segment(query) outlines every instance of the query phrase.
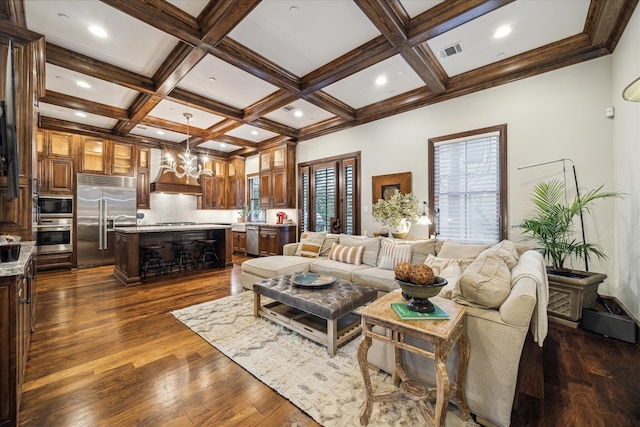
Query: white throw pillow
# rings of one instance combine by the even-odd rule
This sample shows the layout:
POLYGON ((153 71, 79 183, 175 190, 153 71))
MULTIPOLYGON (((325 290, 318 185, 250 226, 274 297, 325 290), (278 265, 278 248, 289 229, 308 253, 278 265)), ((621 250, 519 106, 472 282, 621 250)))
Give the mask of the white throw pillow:
POLYGON ((494 253, 501 257, 511 271, 518 263, 519 255, 515 243, 508 240, 503 240, 497 244, 483 251, 479 256, 488 253, 494 253))
POLYGON ((411 258, 412 245, 404 244, 395 244, 385 240, 382 240, 379 258, 377 267, 383 269, 391 270, 400 262, 410 262, 411 258))
POLYGON ((455 259, 451 259, 436 257, 430 254, 429 254, 424 262, 424 264, 432 268, 434 275, 438 276, 442 276, 442 272, 448 268, 455 265, 460 271, 459 261, 461 260, 455 259))
POLYGON ((301 234, 301 239, 297 248, 295 255, 305 257, 314 258, 318 257, 325 239, 327 232, 314 232, 308 231, 301 234))

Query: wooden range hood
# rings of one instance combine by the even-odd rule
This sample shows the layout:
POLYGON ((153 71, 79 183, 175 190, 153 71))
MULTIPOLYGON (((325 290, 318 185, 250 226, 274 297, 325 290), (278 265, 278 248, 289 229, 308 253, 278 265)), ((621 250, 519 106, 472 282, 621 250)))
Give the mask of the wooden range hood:
MULTIPOLYGON (((188 185, 186 182, 186 177, 179 178, 172 172, 163 173, 163 169, 160 169, 156 178, 150 185, 150 192, 157 192, 177 194, 181 194, 202 195, 202 189, 199 183, 194 179, 190 177, 188 185)), ((174 158, 178 159, 178 151, 167 149, 164 150, 168 151, 174 158)))

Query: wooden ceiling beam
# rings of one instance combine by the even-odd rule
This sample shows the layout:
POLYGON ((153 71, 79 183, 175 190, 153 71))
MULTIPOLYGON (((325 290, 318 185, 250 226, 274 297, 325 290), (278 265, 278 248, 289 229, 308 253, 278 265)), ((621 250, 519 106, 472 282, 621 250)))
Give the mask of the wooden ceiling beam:
POLYGON ((211 99, 206 98, 181 88, 176 88, 170 92, 167 97, 179 103, 197 107, 198 108, 213 114, 235 120, 241 121, 243 118, 243 114, 242 110, 237 109, 211 99))
POLYGON ((248 122, 254 120, 270 112, 281 108, 299 99, 298 97, 284 90, 281 89, 258 101, 248 107, 244 110, 244 114, 243 121, 248 122))
POLYGON ((226 133, 243 125, 245 123, 233 120, 227 119, 223 121, 215 124, 207 129, 205 137, 208 139, 214 139, 221 135, 226 133))
POLYGON ((289 138, 297 138, 298 134, 298 130, 294 128, 275 122, 264 117, 255 120, 250 123, 250 125, 275 133, 281 134, 289 138))
POLYGON ((231 39, 227 37, 218 44, 213 50, 215 56, 277 87, 288 91, 293 94, 298 95, 300 90, 299 78, 292 73, 288 71, 262 56, 231 39))
POLYGON ((94 102, 49 90, 44 97, 39 99, 41 102, 93 114, 108 117, 119 120, 129 120, 129 115, 127 110, 107 105, 94 102))
POLYGON ((128 134, 159 102, 163 99, 158 96, 140 93, 133 101, 129 108, 129 119, 125 121, 120 121, 113 127, 113 134, 124 135, 128 134))
POLYGON ((200 27, 203 31, 201 38, 202 42, 209 46, 215 46, 222 40, 259 4, 261 0, 219 0, 217 1, 210 1, 203 11, 198 19, 200 27))
POLYGON ((434 93, 441 94, 445 92, 446 88, 446 74, 433 54, 428 54, 428 48, 419 48, 415 49, 408 45, 408 41, 407 30, 403 21, 403 17, 399 16, 396 11, 397 9, 393 7, 385 0, 355 0, 358 5, 365 14, 404 59, 415 72, 434 93))
MULTIPOLYGON (((171 121, 158 118, 147 115, 140 122, 141 125, 149 126, 160 129, 174 132, 186 135, 187 133, 187 128, 186 121, 183 123, 178 123, 171 121)), ((204 137, 206 133, 206 130, 189 125, 188 130, 188 134, 192 137, 204 137)))
POLYGON ((397 52, 384 36, 379 36, 374 39, 356 48, 344 55, 308 74, 301 79, 300 85, 302 94, 308 94, 314 92, 340 80, 365 69, 381 61, 394 56, 397 52))
POLYGON ((205 138, 205 139, 241 147, 257 148, 258 143, 240 138, 227 135, 220 135, 213 138, 205 138))
POLYGON ((617 1, 592 0, 590 6, 585 26, 584 32, 590 36, 592 47, 606 48, 609 53, 613 52, 637 5, 637 0, 629 2, 617 1))
POLYGON ((325 92, 319 91, 304 96, 304 99, 309 102, 346 120, 354 120, 357 111, 351 107, 325 92))
POLYGON ((164 32, 170 34, 195 46, 200 45, 201 43, 197 19, 168 2, 163 0, 138 0, 134 1, 126 0, 100 0, 104 3, 132 17, 164 32))
POLYGON ((455 28, 471 21, 481 16, 513 2, 514 0, 455 0, 448 2, 443 2, 415 17, 411 21, 408 32, 408 45, 415 46, 455 28))
POLYGON ((61 47, 50 43, 46 43, 46 62, 57 66, 84 74, 115 84, 144 93, 151 94, 155 93, 155 85, 152 79, 87 56, 61 47))

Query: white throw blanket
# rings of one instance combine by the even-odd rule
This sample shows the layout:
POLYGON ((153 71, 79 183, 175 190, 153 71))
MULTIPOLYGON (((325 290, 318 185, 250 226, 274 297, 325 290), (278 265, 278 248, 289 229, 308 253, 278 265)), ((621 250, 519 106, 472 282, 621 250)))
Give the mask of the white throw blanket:
POLYGON ((548 332, 548 322, 547 309, 549 298, 548 278, 546 272, 546 266, 544 259, 540 253, 533 251, 528 251, 521 256, 531 257, 531 262, 539 263, 540 267, 528 269, 528 273, 522 274, 523 277, 530 276, 536 283, 536 304, 534 308, 530 325, 530 329, 535 341, 541 348, 548 332))

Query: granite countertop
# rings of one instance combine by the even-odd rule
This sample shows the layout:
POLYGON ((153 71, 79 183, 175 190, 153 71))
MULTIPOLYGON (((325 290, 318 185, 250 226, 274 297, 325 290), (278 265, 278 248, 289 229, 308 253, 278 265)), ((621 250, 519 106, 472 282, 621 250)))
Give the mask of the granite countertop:
POLYGON ((193 231, 219 229, 230 229, 231 225, 209 224, 190 224, 188 225, 149 225, 125 227, 114 227, 114 230, 120 232, 127 234, 137 234, 150 233, 174 231, 193 231))
POLYGON ((24 241, 20 242, 21 246, 20 253, 18 261, 10 262, 0 262, 0 277, 14 276, 24 274, 26 269, 28 265, 28 261, 30 257, 35 251, 36 247, 35 242, 31 241, 24 241))

